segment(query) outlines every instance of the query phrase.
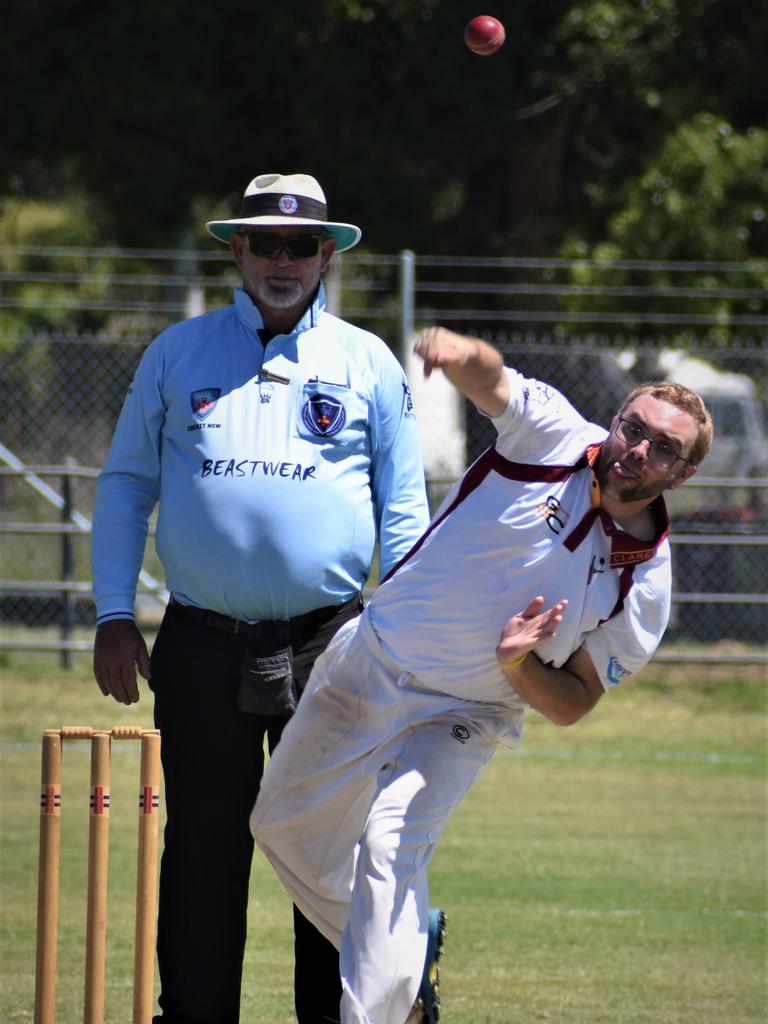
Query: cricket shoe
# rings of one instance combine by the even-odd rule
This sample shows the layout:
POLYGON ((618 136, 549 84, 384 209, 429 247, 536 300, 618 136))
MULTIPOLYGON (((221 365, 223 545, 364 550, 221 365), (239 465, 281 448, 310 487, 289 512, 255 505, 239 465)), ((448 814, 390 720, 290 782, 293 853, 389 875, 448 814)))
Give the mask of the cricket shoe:
POLYGON ((424 971, 418 997, 405 1024, 438 1024, 440 1014, 439 979, 439 962, 442 956, 446 930, 446 916, 444 911, 438 908, 430 909, 428 924, 428 940, 424 971))

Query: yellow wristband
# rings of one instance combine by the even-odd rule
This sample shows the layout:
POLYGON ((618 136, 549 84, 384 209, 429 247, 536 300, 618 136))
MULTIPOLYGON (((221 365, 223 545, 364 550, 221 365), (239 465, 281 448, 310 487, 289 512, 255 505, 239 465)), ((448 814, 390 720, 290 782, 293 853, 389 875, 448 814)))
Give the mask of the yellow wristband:
POLYGON ((501 668, 510 668, 515 667, 522 663, 527 656, 529 652, 525 652, 520 656, 516 659, 510 662, 497 661, 501 668))

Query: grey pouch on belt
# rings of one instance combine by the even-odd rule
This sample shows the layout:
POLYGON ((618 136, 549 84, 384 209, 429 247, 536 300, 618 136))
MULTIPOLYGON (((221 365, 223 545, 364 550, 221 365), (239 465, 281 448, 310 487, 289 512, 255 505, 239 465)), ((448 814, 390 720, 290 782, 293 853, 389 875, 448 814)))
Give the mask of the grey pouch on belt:
POLYGON ((244 712, 268 716, 290 717, 296 708, 298 696, 293 674, 293 654, 291 645, 283 637, 263 635, 262 624, 255 624, 249 632, 246 653, 241 667, 237 701, 238 708, 244 712))

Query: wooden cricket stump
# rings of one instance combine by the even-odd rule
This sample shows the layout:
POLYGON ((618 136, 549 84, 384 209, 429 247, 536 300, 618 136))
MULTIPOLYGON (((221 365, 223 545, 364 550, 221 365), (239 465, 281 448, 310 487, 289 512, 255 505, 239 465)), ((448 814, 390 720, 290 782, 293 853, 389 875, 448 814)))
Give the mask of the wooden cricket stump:
POLYGON ((34 1024, 55 1024, 62 790, 62 742, 89 739, 91 746, 90 804, 87 891, 84 1024, 104 1024, 105 993, 111 754, 112 740, 139 740, 141 745, 133 997, 133 1024, 151 1024, 154 996, 154 963, 161 762, 159 731, 126 726, 98 731, 90 727, 67 727, 45 730, 42 740, 41 796, 35 999, 34 1024))

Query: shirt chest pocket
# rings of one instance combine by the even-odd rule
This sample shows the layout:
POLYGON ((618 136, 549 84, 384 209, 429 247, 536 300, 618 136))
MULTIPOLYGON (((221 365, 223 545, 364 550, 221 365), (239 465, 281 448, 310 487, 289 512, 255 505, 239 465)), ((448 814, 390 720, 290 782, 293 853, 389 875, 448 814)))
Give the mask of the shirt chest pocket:
POLYGON ((296 420, 296 435, 304 440, 336 446, 358 446, 366 442, 368 434, 367 405, 361 396, 348 387, 319 381, 312 381, 303 385, 299 392, 296 420))

